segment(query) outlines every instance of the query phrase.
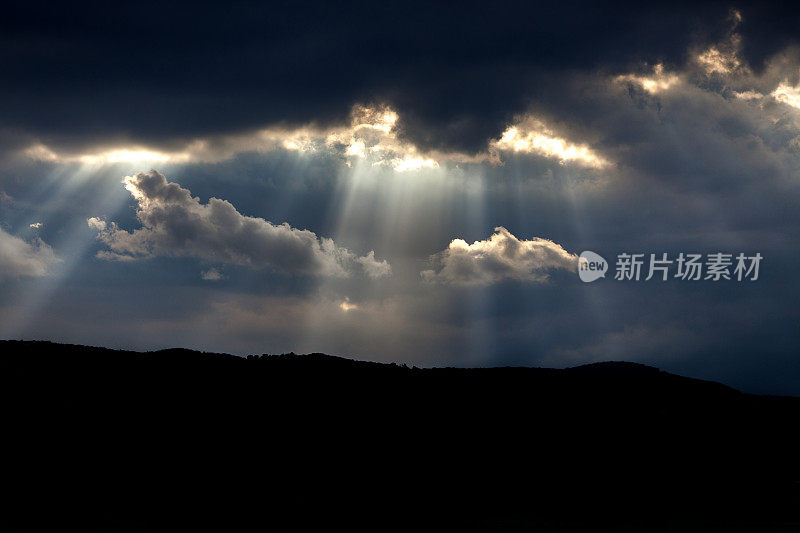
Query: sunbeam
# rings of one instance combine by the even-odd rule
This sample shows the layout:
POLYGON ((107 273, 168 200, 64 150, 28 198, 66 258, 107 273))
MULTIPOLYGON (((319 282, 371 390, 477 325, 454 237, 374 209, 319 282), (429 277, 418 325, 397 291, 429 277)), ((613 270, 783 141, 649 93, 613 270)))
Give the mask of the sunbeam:
POLYGON ((9 338, 17 338, 26 333, 31 336, 32 327, 41 311, 46 307, 53 294, 70 281, 74 270, 86 259, 87 252, 95 242, 95 236, 86 225, 86 219, 93 213, 116 213, 129 200, 129 196, 121 192, 121 176, 143 162, 109 165, 85 164, 53 169, 43 185, 34 194, 33 198, 41 198, 32 211, 35 217, 41 224, 43 231, 61 260, 50 275, 32 282, 25 292, 16 294, 17 307, 14 312, 5 318, 0 326, 0 335, 9 338))

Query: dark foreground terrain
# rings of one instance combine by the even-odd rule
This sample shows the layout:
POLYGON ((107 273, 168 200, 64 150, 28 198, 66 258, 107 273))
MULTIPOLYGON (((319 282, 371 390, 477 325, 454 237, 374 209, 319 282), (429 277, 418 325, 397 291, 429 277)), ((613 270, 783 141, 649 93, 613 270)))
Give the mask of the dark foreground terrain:
POLYGON ((241 357, 172 350, 144 354, 48 343, 0 341, 0 411, 2 446, 0 531, 376 531, 800 531, 800 451, 795 429, 800 419, 800 399, 745 395, 719 384, 687 379, 636 364, 608 363, 563 370, 516 368, 478 369, 417 369, 314 355, 241 357))

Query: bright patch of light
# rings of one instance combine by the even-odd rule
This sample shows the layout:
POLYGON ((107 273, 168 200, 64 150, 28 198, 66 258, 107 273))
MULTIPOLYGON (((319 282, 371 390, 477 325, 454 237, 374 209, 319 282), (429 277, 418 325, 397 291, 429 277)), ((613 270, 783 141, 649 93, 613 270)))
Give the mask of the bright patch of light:
POLYGON ((800 109, 800 86, 792 86, 787 83, 789 82, 782 82, 771 94, 776 100, 787 105, 800 109))
POLYGON ((606 166, 609 162, 592 151, 587 145, 575 144, 557 136, 540 122, 534 120, 527 122, 527 127, 522 125, 509 127, 503 134, 499 140, 493 142, 492 147, 497 150, 519 152, 538 153, 547 157, 557 158, 561 163, 576 162, 590 167, 599 168, 606 166))
POLYGON ((360 141, 355 141, 347 147, 345 154, 348 156, 354 156, 364 158, 366 155, 366 147, 364 142, 360 141))
POLYGON ((760 99, 765 96, 757 91, 749 90, 748 91, 738 92, 733 92, 733 96, 739 99, 746 100, 755 100, 760 99))
POLYGON ((622 75, 617 77, 615 81, 633 83, 638 85, 651 94, 655 94, 666 91, 678 84, 681 80, 677 75, 665 73, 663 65, 658 64, 654 67, 652 76, 622 75))
POLYGON ((425 168, 438 168, 438 163, 434 160, 421 157, 404 157, 406 158, 393 160, 392 163, 393 169, 399 172, 416 171, 425 168))
POLYGON ((414 144, 399 138, 396 129, 399 119, 398 113, 386 106, 373 106, 355 105, 351 112, 350 123, 346 126, 323 128, 313 124, 294 128, 271 127, 245 133, 193 139, 187 142, 177 151, 162 151, 140 147, 117 147, 108 150, 88 149, 81 153, 62 152, 40 143, 28 147, 23 153, 30 158, 58 163, 80 163, 90 166, 119 163, 129 163, 143 166, 195 162, 214 163, 230 159, 241 153, 252 152, 264 153, 280 149, 303 153, 326 153, 341 156, 350 168, 357 159, 373 166, 383 166, 402 172, 438 167, 440 162, 475 163, 491 159, 487 154, 465 154, 457 152, 422 151, 414 144))
POLYGON ((100 152, 84 154, 60 154, 41 143, 30 147, 24 151, 25 155, 36 160, 50 161, 58 163, 80 163, 90 165, 96 165, 120 163, 157 163, 188 162, 191 158, 190 154, 183 152, 171 153, 135 148, 118 148, 100 152))
POLYGON ((696 57, 698 63, 705 69, 708 74, 729 74, 739 68, 741 64, 737 57, 731 53, 727 54, 722 52, 714 47, 712 47, 696 57))
POLYGON ((352 168, 353 159, 363 160, 374 166, 388 166, 399 172, 417 171, 426 168, 439 168, 439 163, 435 159, 419 155, 417 147, 399 139, 395 131, 399 117, 396 112, 387 107, 373 107, 357 105, 352 108, 349 127, 318 130, 310 128, 295 131, 263 130, 259 135, 266 140, 279 140, 279 144, 286 149, 303 152, 312 152, 325 149, 333 153, 337 153, 347 158, 346 164, 352 168))
POLYGON ((353 112, 353 129, 356 130, 363 128, 378 130, 387 134, 394 129, 399 117, 397 113, 390 109, 380 110, 363 106, 355 106, 353 112))
POLYGON ((163 153, 146 150, 117 149, 97 154, 82 155, 77 158, 79 162, 90 164, 123 163, 148 162, 164 163, 169 162, 184 162, 189 160, 188 154, 179 153, 175 154, 163 153))
POLYGON ((345 300, 340 303, 339 306, 340 309, 345 312, 348 312, 352 310, 358 310, 359 308, 357 304, 351 303, 349 298, 345 298, 345 300))
MULTIPOLYGON (((271 132, 268 130, 263 130, 256 136, 262 139, 262 147, 272 146, 276 138, 280 140, 280 144, 286 149, 289 150, 305 152, 315 150, 316 144, 312 136, 307 131, 303 130, 292 132, 271 132)), ((250 141, 251 148, 258 148, 258 144, 250 141)))

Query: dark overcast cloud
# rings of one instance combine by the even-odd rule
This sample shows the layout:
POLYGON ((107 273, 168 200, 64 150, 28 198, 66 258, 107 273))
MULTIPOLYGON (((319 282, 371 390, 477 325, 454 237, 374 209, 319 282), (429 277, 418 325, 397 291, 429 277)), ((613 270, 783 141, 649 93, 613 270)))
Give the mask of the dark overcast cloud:
MULTIPOLYGON (((0 116, 5 127, 26 131, 52 142, 73 143, 88 138, 97 141, 126 137, 142 141, 246 129, 275 122, 344 121, 353 102, 390 101, 403 115, 405 132, 421 144, 479 149, 509 118, 539 96, 554 73, 582 69, 621 69, 649 61, 681 65, 692 45, 716 41, 727 32, 730 3, 629 2, 612 7, 598 3, 460 2, 370 2, 346 4, 318 2, 229 2, 207 5, 201 2, 142 2, 59 4, 12 2, 0 21, 0 70, 0 116)), ((798 18, 784 9, 746 5, 747 24, 742 28, 748 59, 755 64, 776 51, 794 32, 798 18)))
POLYGON ((782 5, 728 3, 632 3, 612 6, 568 3, 270 3, 113 3, 52 6, 26 1, 10 6, 0 20, 0 283, 0 336, 39 338, 131 348, 187 347, 240 353, 310 351, 428 365, 520 364, 562 366, 606 359, 634 360, 756 391, 800 393, 800 312, 797 307, 800 224, 800 61, 797 14, 782 5), (612 260, 621 252, 761 252, 765 258, 758 282, 619 282, 609 279, 583 285, 570 270, 576 254, 589 248, 612 260), (720 63, 702 64, 698 55, 713 48, 720 63), (135 153, 99 154, 109 148, 135 153))

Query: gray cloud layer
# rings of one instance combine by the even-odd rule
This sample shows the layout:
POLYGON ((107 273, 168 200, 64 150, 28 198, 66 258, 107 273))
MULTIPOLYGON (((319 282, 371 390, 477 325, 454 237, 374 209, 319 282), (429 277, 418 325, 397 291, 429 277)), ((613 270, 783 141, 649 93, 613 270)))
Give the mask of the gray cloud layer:
POLYGON ((360 268, 370 278, 386 277, 392 272, 388 262, 375 260, 374 252, 360 258, 345 248, 337 246, 332 239, 319 237, 311 231, 293 228, 288 224, 275 225, 265 219, 241 215, 230 202, 212 197, 207 204, 203 204, 186 189, 170 182, 159 172, 152 170, 125 177, 125 187, 138 202, 137 217, 142 227, 129 232, 95 217, 88 219, 88 225, 98 231, 98 239, 109 248, 97 255, 103 259, 130 260, 161 255, 193 257, 213 262, 260 268, 270 267, 287 273, 347 277, 360 268))

